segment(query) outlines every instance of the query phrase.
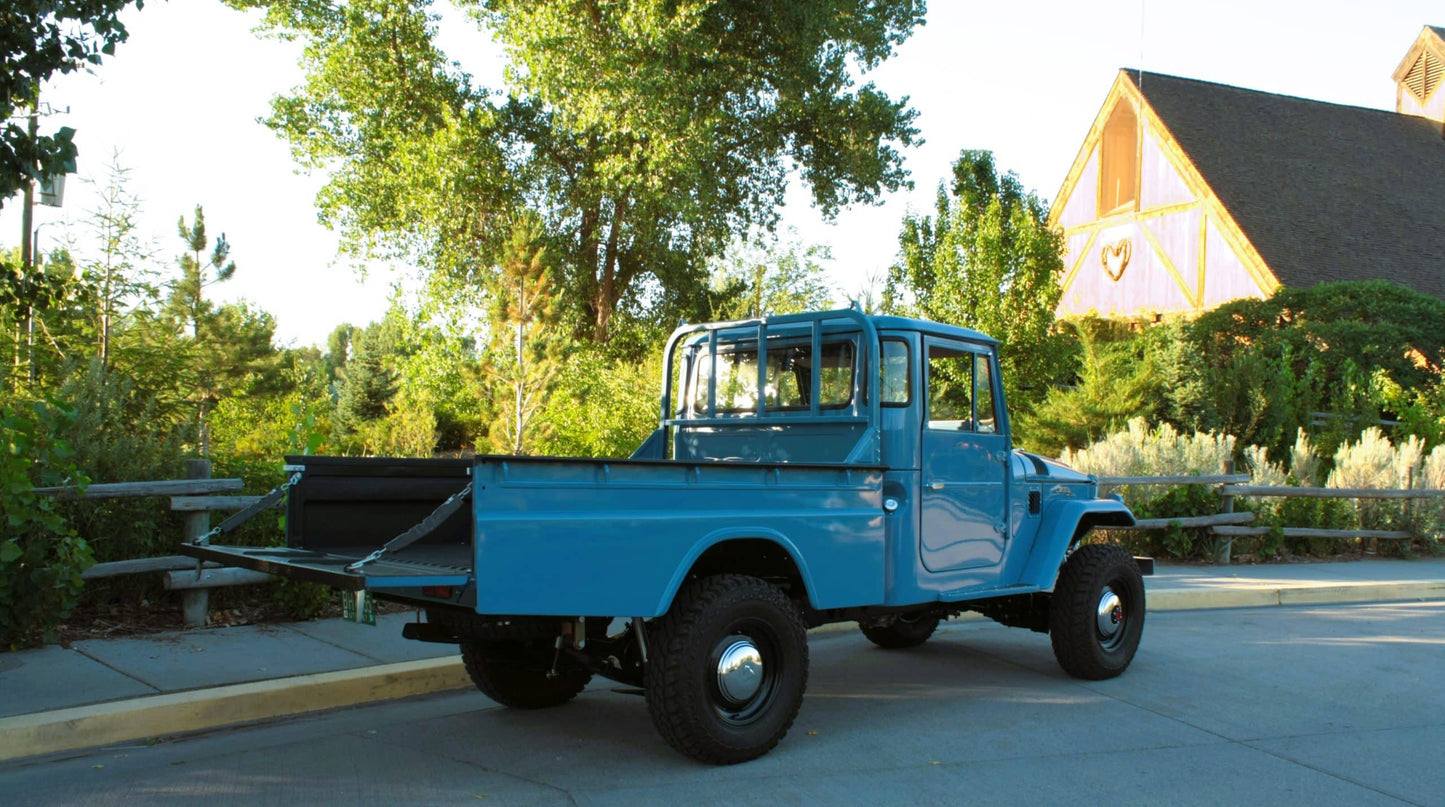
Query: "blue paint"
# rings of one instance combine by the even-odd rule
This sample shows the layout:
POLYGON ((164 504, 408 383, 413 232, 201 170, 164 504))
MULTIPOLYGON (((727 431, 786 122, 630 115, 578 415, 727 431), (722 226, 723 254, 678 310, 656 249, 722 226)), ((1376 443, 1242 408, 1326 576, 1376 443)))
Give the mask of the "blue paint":
MULTIPOLYGON (((659 426, 629 459, 599 460, 482 456, 472 462, 472 574, 366 578, 366 586, 380 590, 436 585, 466 586, 463 598, 481 614, 652 617, 663 614, 703 553, 734 541, 767 542, 796 567, 809 604, 817 609, 955 602, 1051 589, 1069 547, 1089 525, 1133 523, 1121 502, 1098 498, 1094 479, 1012 449, 995 340, 973 330, 914 319, 868 316, 849 310, 682 327, 667 342, 659 426)), ((378 546, 392 535, 357 536, 378 546)))

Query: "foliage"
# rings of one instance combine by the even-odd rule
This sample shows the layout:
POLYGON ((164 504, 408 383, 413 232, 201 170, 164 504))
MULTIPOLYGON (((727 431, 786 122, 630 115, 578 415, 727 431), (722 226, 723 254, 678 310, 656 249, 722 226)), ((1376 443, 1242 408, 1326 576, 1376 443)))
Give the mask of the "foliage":
POLYGON ((628 457, 657 426, 662 370, 660 351, 642 363, 623 358, 610 358, 596 351, 579 351, 569 361, 567 369, 561 376, 543 414, 551 429, 537 447, 541 454, 586 457, 628 457))
POLYGON ((390 403, 397 391, 397 380, 395 371, 387 365, 380 333, 377 329, 370 329, 360 332, 351 345, 352 353, 339 373, 340 385, 336 408, 336 425, 342 434, 355 433, 364 423, 385 417, 390 403))
POLYGON ((489 396, 497 410, 489 429, 491 447, 496 453, 527 454, 537 441, 546 439, 552 425, 538 417, 554 387, 571 344, 559 325, 561 315, 559 290, 554 281, 545 246, 540 244, 541 228, 536 224, 516 229, 497 278, 494 282, 489 321, 493 336, 482 368, 489 396))
POLYGON ((669 307, 701 301, 703 260, 751 225, 773 226, 791 164, 797 166, 826 214, 855 201, 871 202, 906 183, 899 148, 915 141, 914 113, 868 84, 858 86, 853 73, 875 68, 923 19, 919 0, 757 3, 734 0, 684 4, 479 1, 474 15, 505 47, 512 63, 506 95, 475 86, 438 49, 428 0, 355 0, 346 4, 297 0, 230 0, 234 6, 263 6, 272 31, 304 41, 306 81, 295 93, 276 99, 269 122, 306 167, 334 169, 318 201, 324 219, 340 227, 348 247, 357 253, 407 255, 425 268, 474 282, 494 273, 521 209, 541 217, 575 333, 600 342, 610 338, 616 316, 652 319, 669 307))
POLYGON ((1284 456, 1298 428, 1310 428, 1316 411, 1326 414, 1329 434, 1316 437, 1328 449, 1354 437, 1383 414, 1383 380, 1405 391, 1425 387, 1438 377, 1445 362, 1445 302, 1384 280, 1316 285, 1307 289, 1282 289, 1266 300, 1235 300, 1199 317, 1186 331, 1187 349, 1182 352, 1178 383, 1171 392, 1171 418, 1189 428, 1229 431, 1245 441, 1270 447, 1272 455, 1284 456))
POLYGON ((827 309, 833 306, 831 289, 822 263, 833 258, 827 247, 815 245, 804 246, 794 230, 789 241, 759 239, 755 243, 737 240, 725 255, 711 262, 712 286, 711 320, 726 321, 827 309))
MULTIPOLYGON (((0 30, 0 207, 29 181, 64 172, 65 163, 74 161, 77 152, 70 129, 63 128, 54 134, 32 136, 28 128, 15 122, 26 107, 35 108, 41 83, 58 73, 65 74, 101 62, 103 55, 112 55, 116 46, 126 40, 129 33, 117 16, 131 0, 8 0, 0 30)), ((136 7, 141 9, 144 0, 135 0, 136 7)))
POLYGON ((947 186, 940 184, 934 216, 906 216, 900 237, 901 259, 891 270, 884 307, 895 307, 911 299, 911 309, 928 319, 973 328, 997 339, 1004 386, 1011 413, 1026 413, 1044 398, 1047 387, 1065 379, 1069 368, 1069 343, 1055 328, 1054 312, 1061 294, 1063 236, 1047 227, 1047 207, 1035 194, 1025 191, 1014 173, 999 175, 991 152, 965 150, 954 164, 952 182, 947 186))
POLYGON ((1166 356, 1178 333, 1177 326, 1158 326, 1138 335, 1127 324, 1097 319, 1083 319, 1063 323, 1064 332, 1077 340, 1077 371, 1073 386, 1050 386, 1040 404, 1032 411, 1014 416, 1015 442, 1032 451, 1055 457, 1065 448, 1077 449, 1124 427, 1133 418, 1157 420, 1166 389, 1165 376, 1166 356))
POLYGON ((117 320, 127 308, 154 296, 153 273, 149 265, 155 256, 156 249, 137 234, 141 200, 129 188, 131 170, 121 165, 118 152, 112 155, 104 185, 98 189, 97 206, 88 212, 86 221, 98 246, 96 253, 83 257, 81 264, 86 282, 93 290, 93 305, 88 314, 93 321, 94 338, 98 348, 98 356, 103 366, 110 366, 112 333, 117 320))
POLYGON ((54 629, 67 617, 79 598, 82 586, 80 574, 94 562, 89 547, 65 517, 55 498, 30 492, 34 485, 76 485, 82 490, 89 480, 78 470, 68 445, 61 435, 70 428, 73 414, 50 403, 36 403, 29 408, 7 401, 0 404, 0 422, 4 431, 4 450, 0 454, 0 647, 11 649, 40 640, 54 642, 54 629))
MULTIPOLYGON (((102 367, 97 357, 81 367, 74 367, 56 394, 74 413, 62 426, 61 435, 72 448, 72 461, 92 479, 107 482, 184 478, 184 443, 194 434, 178 411, 168 408, 121 371, 102 367)), ((100 562, 173 554, 180 535, 179 520, 152 499, 132 498, 76 502, 65 505, 66 513, 80 535, 87 540, 100 562)), ((114 586, 114 591, 137 592, 136 586, 123 582, 114 586)))

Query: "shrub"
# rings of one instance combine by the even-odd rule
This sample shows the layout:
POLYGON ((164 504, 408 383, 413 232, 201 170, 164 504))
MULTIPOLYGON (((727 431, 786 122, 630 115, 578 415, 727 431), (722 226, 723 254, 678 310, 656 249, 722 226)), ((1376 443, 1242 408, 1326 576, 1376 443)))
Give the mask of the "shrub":
POLYGON ((0 455, 0 647, 13 648, 39 641, 54 642, 56 626, 66 619, 78 600, 83 586, 80 574, 94 562, 90 548, 64 516, 56 498, 32 493, 32 486, 75 485, 83 488, 89 481, 76 468, 71 450, 62 437, 74 420, 74 414, 51 404, 35 403, 29 411, 9 402, 0 406, 0 419, 5 435, 4 451, 0 455))

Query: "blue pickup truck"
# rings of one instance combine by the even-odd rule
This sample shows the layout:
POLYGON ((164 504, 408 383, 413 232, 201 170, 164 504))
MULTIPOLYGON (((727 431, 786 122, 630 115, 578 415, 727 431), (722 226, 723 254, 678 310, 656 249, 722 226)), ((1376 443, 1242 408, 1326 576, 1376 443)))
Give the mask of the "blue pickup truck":
POLYGON ((1146 612, 1142 577, 1153 565, 1114 546, 1082 543, 1092 528, 1133 525, 1133 515, 1118 499, 1098 497, 1096 480, 1012 447, 995 340, 972 330, 931 322, 842 310, 681 327, 667 343, 660 426, 627 460, 483 455, 468 459, 288 457, 286 547, 270 548, 192 544, 183 550, 196 557, 326 584, 417 607, 427 618, 404 627, 409 639, 455 643, 478 689, 503 705, 526 709, 565 704, 596 675, 644 689, 652 719, 665 741, 686 755, 712 763, 737 763, 765 754, 785 735, 799 710, 808 679, 808 627, 853 620, 874 645, 897 650, 924 643, 942 620, 967 611, 1050 635, 1058 663, 1072 676, 1098 680, 1123 673, 1138 648, 1146 612))

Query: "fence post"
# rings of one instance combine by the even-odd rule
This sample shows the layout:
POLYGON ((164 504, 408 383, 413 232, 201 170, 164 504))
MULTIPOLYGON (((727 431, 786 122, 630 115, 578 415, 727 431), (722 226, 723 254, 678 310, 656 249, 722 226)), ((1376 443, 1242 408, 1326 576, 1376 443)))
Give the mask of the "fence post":
MULTIPOLYGON (((204 627, 207 623, 209 607, 209 589, 199 588, 182 591, 183 620, 186 627, 204 627)), ((184 522, 184 542, 189 543, 206 534, 210 529, 210 511, 197 511, 186 514, 184 522)), ((206 479, 211 477, 211 461, 202 459, 187 460, 186 474, 188 479, 206 479)))
MULTIPOLYGON (((1231 563, 1232 544, 1232 536, 1216 536, 1214 546, 1214 563, 1222 565, 1227 565, 1231 563)), ((1221 487, 1221 513, 1232 513, 1234 509, 1234 498, 1232 494, 1225 492, 1229 486, 1225 485, 1221 487)), ((1223 463, 1223 473, 1227 475, 1234 473, 1234 461, 1226 458, 1223 463)))

